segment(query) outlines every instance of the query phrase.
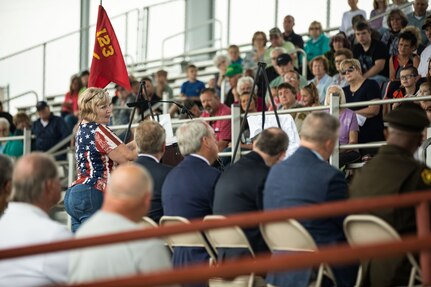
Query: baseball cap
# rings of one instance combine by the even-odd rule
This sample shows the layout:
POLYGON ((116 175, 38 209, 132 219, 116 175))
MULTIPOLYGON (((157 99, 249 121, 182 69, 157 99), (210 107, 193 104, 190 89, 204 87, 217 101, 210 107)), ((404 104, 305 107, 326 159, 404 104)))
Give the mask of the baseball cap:
POLYGON ((276 60, 276 64, 279 66, 282 65, 286 65, 290 63, 291 61, 292 63, 292 59, 289 54, 285 53, 284 53, 280 55, 279 55, 276 60))
POLYGON ((240 74, 244 73, 243 72, 242 66, 239 64, 231 64, 227 67, 225 76, 227 77, 231 77, 240 74))
POLYGON ((37 111, 40 111, 46 108, 47 106, 48 108, 48 105, 46 101, 39 101, 38 103, 37 101, 36 107, 37 111))
POLYGON ((280 29, 277 27, 273 27, 275 28, 270 29, 269 33, 270 37, 272 35, 280 35, 282 34, 280 29))

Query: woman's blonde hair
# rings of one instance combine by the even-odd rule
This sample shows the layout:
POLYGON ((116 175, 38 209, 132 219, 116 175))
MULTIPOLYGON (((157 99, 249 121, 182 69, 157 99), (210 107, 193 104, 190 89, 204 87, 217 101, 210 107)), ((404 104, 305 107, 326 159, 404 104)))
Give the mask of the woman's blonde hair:
POLYGON ((80 116, 81 120, 85 120, 90 122, 94 122, 97 117, 96 111, 96 107, 104 105, 108 105, 111 103, 111 99, 107 91, 103 89, 90 87, 86 89, 79 97, 79 104, 80 116))
POLYGON ((350 66, 354 66, 356 69, 362 73, 361 65, 359 61, 359 60, 352 58, 350 59, 346 59, 341 62, 340 65, 341 68, 345 67, 346 65, 350 67, 350 66))

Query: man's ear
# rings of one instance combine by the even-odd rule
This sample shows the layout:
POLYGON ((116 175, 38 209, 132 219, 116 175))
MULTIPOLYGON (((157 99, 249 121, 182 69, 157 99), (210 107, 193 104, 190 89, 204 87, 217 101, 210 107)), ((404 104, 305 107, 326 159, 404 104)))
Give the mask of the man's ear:
POLYGON ((11 196, 12 190, 12 180, 8 180, 4 185, 4 190, 6 198, 9 200, 11 196))

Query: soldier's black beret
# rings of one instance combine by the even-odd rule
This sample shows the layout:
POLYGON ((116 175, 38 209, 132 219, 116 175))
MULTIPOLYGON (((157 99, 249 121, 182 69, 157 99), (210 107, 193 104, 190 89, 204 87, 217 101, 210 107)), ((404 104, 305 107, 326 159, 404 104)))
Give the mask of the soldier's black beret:
POLYGON ((410 102, 406 102, 399 105, 398 107, 388 114, 384 116, 384 121, 391 127, 402 130, 412 132, 423 132, 424 128, 428 127, 430 123, 428 119, 425 111, 418 105, 410 102))

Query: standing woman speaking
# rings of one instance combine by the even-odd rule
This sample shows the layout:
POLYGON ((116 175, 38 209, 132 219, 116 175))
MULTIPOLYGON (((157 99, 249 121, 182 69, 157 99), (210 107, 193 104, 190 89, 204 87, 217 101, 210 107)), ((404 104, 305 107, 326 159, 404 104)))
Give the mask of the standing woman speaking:
POLYGON ((137 148, 134 140, 126 145, 106 126, 109 122, 112 111, 110 95, 104 90, 97 88, 89 88, 80 95, 79 103, 80 117, 81 121, 78 128, 75 139, 75 143, 77 171, 77 178, 68 189, 65 196, 64 203, 66 212, 71 216, 72 226, 72 231, 75 232, 79 227, 85 221, 102 206, 103 197, 112 168, 116 164, 120 164, 137 159, 137 148))

